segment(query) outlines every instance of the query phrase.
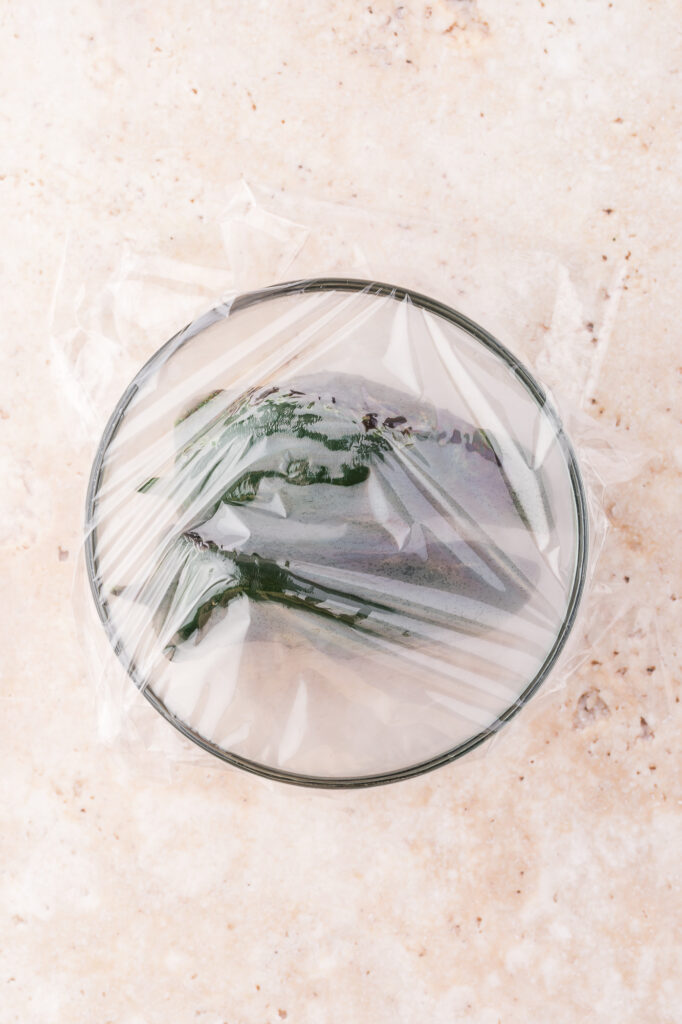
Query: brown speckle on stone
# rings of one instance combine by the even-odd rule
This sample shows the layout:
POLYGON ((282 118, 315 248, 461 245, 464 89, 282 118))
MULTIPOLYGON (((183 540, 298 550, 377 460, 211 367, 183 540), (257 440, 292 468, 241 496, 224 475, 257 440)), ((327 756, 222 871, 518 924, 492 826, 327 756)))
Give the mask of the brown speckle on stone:
POLYGON ((600 696, 600 691, 596 688, 591 688, 583 693, 578 700, 573 717, 573 729, 582 729, 593 722, 598 718, 605 717, 610 715, 610 710, 607 704, 600 696))
POLYGON ((640 717, 640 732, 638 738, 640 739, 649 740, 653 739, 655 734, 644 717, 640 717))

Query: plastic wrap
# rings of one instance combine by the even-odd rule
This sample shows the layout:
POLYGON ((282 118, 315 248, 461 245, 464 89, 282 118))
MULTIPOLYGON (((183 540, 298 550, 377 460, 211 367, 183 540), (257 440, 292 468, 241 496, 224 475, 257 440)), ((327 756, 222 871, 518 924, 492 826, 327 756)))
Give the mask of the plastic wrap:
MULTIPOLYGON (((355 786, 391 781, 434 768, 476 747, 516 714, 561 663, 555 685, 587 654, 585 646, 574 642, 562 655, 603 537, 602 490, 609 479, 630 475, 595 424, 567 408, 580 440, 580 464, 552 398, 517 358, 484 329, 451 307, 407 288, 347 277, 304 279, 241 293, 234 287, 151 357, 124 392, 101 436, 89 481, 84 552, 85 577, 99 622, 80 616, 98 688, 102 735, 167 748, 168 722, 196 745, 233 764, 281 780, 323 786, 355 786), (159 714, 152 724, 139 705, 140 692, 159 714)), ((266 214, 243 188, 227 214, 226 250, 248 269, 231 283, 253 283, 252 257, 262 230, 289 267, 309 234, 300 224, 266 214)), ((108 383, 95 371, 84 388, 82 370, 93 336, 74 360, 74 335, 57 346, 72 390, 91 399, 108 383)), ((129 310, 131 267, 118 280, 115 309, 129 310)))

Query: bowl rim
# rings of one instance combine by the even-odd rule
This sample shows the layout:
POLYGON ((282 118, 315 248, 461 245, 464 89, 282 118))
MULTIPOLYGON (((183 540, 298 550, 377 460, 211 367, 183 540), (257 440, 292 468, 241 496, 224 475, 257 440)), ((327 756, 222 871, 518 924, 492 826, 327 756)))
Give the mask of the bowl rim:
POLYGON ((520 711, 545 682, 564 647, 575 622, 587 575, 589 536, 587 500, 577 458, 556 411, 539 384, 518 358, 486 330, 464 315, 443 303, 406 287, 350 277, 321 277, 296 280, 244 293, 196 318, 159 348, 137 373, 120 398, 104 429, 93 461, 86 494, 84 555, 89 584, 95 605, 115 654, 123 664, 131 680, 158 713, 184 736, 205 751, 234 766, 256 775, 288 784, 325 789, 355 789, 387 784, 425 774, 454 761, 479 746, 496 733, 520 711), (283 296, 316 291, 359 292, 408 301, 462 329, 508 365, 550 421, 566 462, 572 489, 576 522, 576 547, 575 570, 565 614, 554 641, 539 670, 515 701, 488 726, 466 740, 438 755, 401 768, 379 773, 353 776, 319 776, 292 772, 243 757, 226 750, 202 736, 174 714, 141 678, 114 632, 107 603, 98 577, 95 509, 106 453, 132 400, 149 375, 194 337, 211 325, 242 309, 283 296))

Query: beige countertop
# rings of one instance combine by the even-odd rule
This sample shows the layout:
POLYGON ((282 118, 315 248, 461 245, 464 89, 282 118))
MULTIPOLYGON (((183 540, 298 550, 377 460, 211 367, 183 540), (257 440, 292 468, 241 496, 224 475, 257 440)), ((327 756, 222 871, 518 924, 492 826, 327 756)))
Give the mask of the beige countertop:
MULTIPOLYGON (((682 1023, 682 786, 680 782, 680 423, 680 17, 677 3, 454 0, 411 3, 151 3, 43 2, 7 6, 0 16, 3 150, 0 184, 4 294, 0 356, 1 575, 0 1024, 321 1024, 593 1022, 682 1023), (273 195, 300 195, 382 210, 395 229, 405 208, 441 228, 418 272, 427 283, 431 257, 440 295, 461 303, 542 365, 542 351, 594 346, 595 374, 577 394, 582 406, 628 444, 653 455, 637 478, 608 492, 610 531, 598 578, 618 596, 604 620, 580 624, 592 654, 564 686, 519 717, 486 753, 410 782, 365 792, 322 794, 270 784, 207 761, 163 772, 159 758, 120 754, 97 743, 92 692, 74 623, 71 594, 92 447, 55 370, 53 295, 78 307, 78 282, 114 271, 126 246, 206 269, 209 295, 226 264, 220 225, 229 185, 242 177, 267 183, 273 195), (485 254, 507 250, 516 276, 528 252, 527 304, 515 313, 492 304, 495 280, 478 287, 485 254), (567 279, 582 315, 562 317, 567 279), (541 275, 542 254, 567 274, 541 275)), ((151 317, 130 357, 137 364, 167 337, 151 317)), ((103 416, 131 374, 113 355, 103 416)))

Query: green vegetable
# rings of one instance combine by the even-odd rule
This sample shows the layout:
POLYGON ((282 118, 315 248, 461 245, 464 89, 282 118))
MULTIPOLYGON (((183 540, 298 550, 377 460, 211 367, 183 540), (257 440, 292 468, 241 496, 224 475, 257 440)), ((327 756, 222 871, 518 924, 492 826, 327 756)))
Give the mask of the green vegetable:
POLYGON ((179 516, 176 529, 152 575, 136 589, 135 598, 156 605, 155 624, 168 657, 180 645, 198 641, 220 612, 238 598, 281 603, 387 640, 420 635, 431 623, 477 631, 482 627, 466 600, 490 607, 516 607, 525 600, 529 580, 488 540, 484 520, 502 516, 519 525, 518 502, 503 473, 494 438, 399 392, 368 385, 359 378, 340 376, 299 381, 297 387, 254 388, 230 403, 223 392, 211 392, 176 421, 177 449, 173 479, 150 478, 137 489, 175 502, 179 516), (476 499, 458 502, 458 492, 476 499))

